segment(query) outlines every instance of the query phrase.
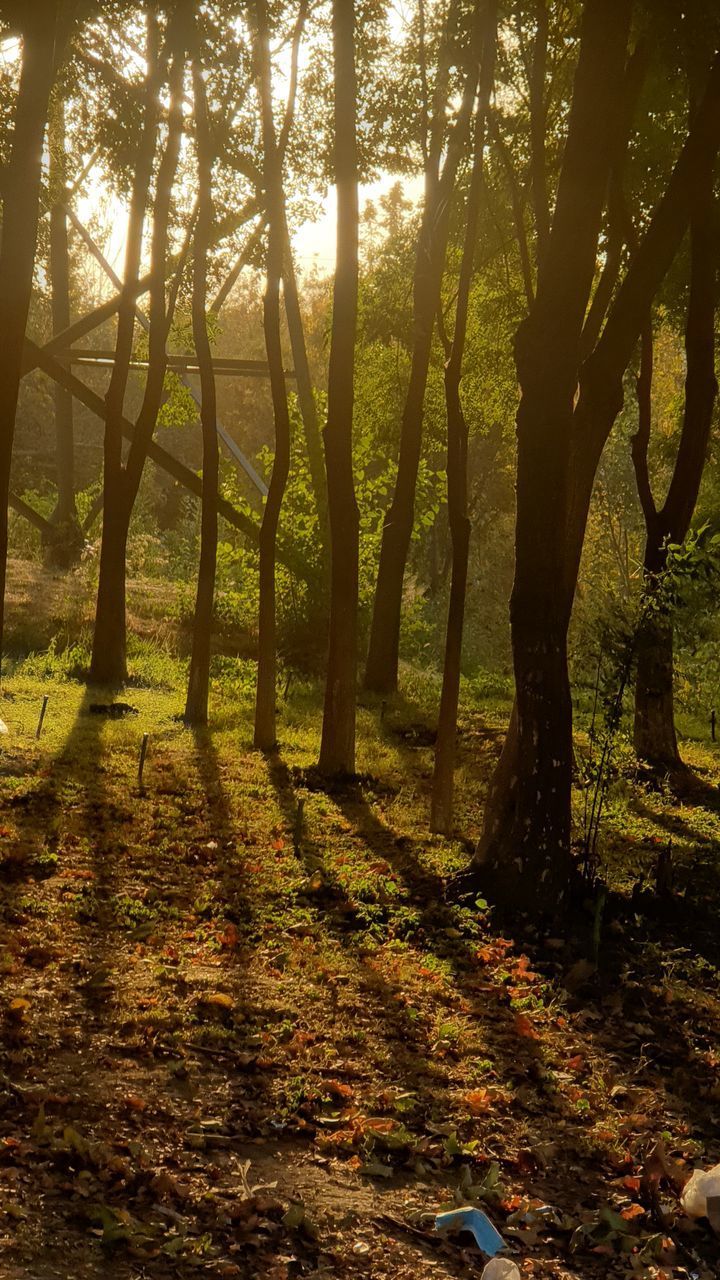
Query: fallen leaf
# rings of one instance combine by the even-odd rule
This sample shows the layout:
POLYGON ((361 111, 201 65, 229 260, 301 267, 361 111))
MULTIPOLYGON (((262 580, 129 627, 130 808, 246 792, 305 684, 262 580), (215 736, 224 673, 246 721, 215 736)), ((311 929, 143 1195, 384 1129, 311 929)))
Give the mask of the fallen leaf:
POLYGON ((525 1014, 515 1014, 514 1025, 517 1034, 525 1038, 534 1039, 539 1039, 538 1032, 529 1019, 525 1014))

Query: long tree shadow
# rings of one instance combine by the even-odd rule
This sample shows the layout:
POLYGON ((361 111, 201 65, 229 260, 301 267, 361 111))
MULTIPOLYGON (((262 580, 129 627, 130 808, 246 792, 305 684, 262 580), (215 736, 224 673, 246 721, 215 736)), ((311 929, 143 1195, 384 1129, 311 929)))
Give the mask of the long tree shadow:
MULTIPOLYGON (((488 981, 478 957, 478 942, 462 936, 454 909, 443 904, 441 879, 419 865, 405 843, 399 848, 396 836, 380 821, 359 790, 333 791, 332 798, 351 825, 357 829, 374 862, 380 855, 400 876, 410 900, 420 907, 420 928, 416 946, 420 955, 429 953, 452 966, 453 980, 464 1002, 465 1014, 482 1034, 485 1055, 491 1059, 500 1082, 522 1091, 524 1121, 529 1145, 556 1141, 559 1118, 565 1127, 582 1125, 582 1118, 554 1084, 541 1043, 525 1032, 525 1022, 519 1022, 506 986, 488 981)), ((411 1089, 423 1078, 432 1097, 441 1098, 449 1083, 446 1065, 434 1055, 428 1026, 419 1026, 398 1002, 404 996, 402 985, 378 976, 376 969, 369 969, 362 955, 361 940, 351 923, 355 904, 330 867, 318 842, 305 834, 301 843, 296 841, 296 852, 309 875, 322 868, 324 893, 315 907, 317 918, 346 950, 357 968, 359 994, 370 999, 390 1053, 383 1072, 402 1088, 411 1089)), ((297 800, 288 768, 279 756, 268 765, 280 806, 292 830, 297 822, 297 800)))
POLYGON ((205 799, 205 819, 215 845, 215 864, 220 876, 228 918, 248 928, 252 922, 252 911, 246 884, 243 879, 242 864, 236 852, 239 833, 238 824, 229 796, 221 760, 210 728, 197 728, 192 730, 194 743, 194 755, 205 799))
POLYGON ((435 1079, 439 1087, 446 1083, 441 1064, 428 1060, 427 1036, 398 1001, 398 989, 384 979, 360 952, 364 926, 357 920, 357 906, 331 868, 320 844, 311 837, 304 822, 289 769, 278 753, 268 759, 268 772, 280 809, 292 834, 295 852, 308 878, 307 903, 329 934, 348 954, 356 968, 361 992, 376 1009, 383 1025, 384 1038, 399 1070, 405 1073, 405 1080, 422 1075, 435 1079))

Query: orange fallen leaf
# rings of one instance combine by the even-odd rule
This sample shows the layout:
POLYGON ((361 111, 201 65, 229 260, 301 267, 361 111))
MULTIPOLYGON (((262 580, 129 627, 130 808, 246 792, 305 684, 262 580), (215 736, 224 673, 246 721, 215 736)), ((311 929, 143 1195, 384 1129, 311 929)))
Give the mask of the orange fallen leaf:
POLYGON ((514 1024, 517 1034, 526 1038, 535 1039, 539 1038, 538 1033, 528 1017, 524 1014, 516 1014, 514 1024))
POLYGON ((485 1113, 491 1109, 492 1103, 492 1098, 487 1088, 479 1088, 469 1092, 464 1095, 464 1101, 472 1115, 480 1115, 485 1113))
POLYGON ((345 1099, 351 1099, 354 1093, 353 1088, 347 1083, 337 1080, 330 1080, 326 1082, 325 1089, 333 1096, 345 1099))

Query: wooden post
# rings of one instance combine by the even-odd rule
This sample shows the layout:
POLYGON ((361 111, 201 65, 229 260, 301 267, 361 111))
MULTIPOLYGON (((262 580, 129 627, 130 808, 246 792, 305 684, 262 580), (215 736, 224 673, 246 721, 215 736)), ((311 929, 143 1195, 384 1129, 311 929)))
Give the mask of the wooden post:
POLYGON ((41 735, 44 720, 49 700, 49 695, 44 695, 42 705, 36 730, 36 739, 39 739, 41 735))
POLYGON ((716 712, 714 708, 711 711, 710 717, 711 737, 713 742, 717 741, 716 740, 716 712))
POLYGON ((138 777, 138 785, 141 790, 143 789, 143 774, 149 739, 149 733, 144 733, 142 739, 139 758, 138 777))

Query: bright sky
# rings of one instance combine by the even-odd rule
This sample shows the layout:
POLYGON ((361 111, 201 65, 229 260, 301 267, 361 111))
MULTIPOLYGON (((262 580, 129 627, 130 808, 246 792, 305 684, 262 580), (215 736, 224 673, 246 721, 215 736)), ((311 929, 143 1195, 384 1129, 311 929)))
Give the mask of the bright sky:
MULTIPOLYGON (((316 268, 319 274, 330 274, 334 269, 335 260, 336 210, 336 195, 333 187, 328 193, 321 216, 317 221, 307 223, 299 228, 294 238, 294 246, 297 264, 301 271, 308 271, 316 268)), ((362 211, 368 199, 376 202, 399 181, 397 175, 385 173, 377 181, 360 186, 360 207, 362 211)), ((415 201, 421 197, 423 184, 422 178, 411 178, 403 177, 401 181, 405 198, 415 201)))

